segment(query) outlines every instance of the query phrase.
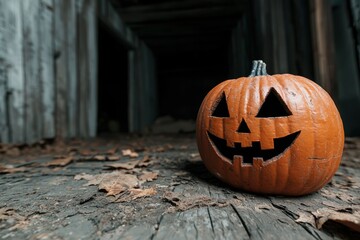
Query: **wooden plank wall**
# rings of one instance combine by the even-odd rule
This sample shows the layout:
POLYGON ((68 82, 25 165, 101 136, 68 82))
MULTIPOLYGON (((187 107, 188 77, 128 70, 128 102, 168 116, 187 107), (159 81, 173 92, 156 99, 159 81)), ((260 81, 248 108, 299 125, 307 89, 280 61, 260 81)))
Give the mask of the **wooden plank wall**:
POLYGON ((34 143, 45 138, 69 138, 78 136, 87 137, 96 136, 97 125, 97 1, 93 0, 0 0, 0 143, 34 143))
POLYGON ((250 75, 251 60, 250 57, 250 44, 248 34, 248 15, 243 15, 237 23, 235 28, 233 29, 230 41, 231 41, 229 52, 230 78, 236 78, 250 75))
POLYGON ((313 42, 314 64, 315 80, 329 93, 333 96, 335 95, 336 87, 334 53, 333 30, 331 14, 330 2, 325 0, 315 0, 310 2, 311 22, 313 42))
POLYGON ((25 85, 23 64, 22 43, 22 24, 21 0, 11 0, 13 1, 0 0, 0 142, 24 142, 25 138, 25 97, 24 93, 25 85))
POLYGON ((80 89, 79 96, 82 101, 80 101, 79 112, 80 112, 79 133, 80 137, 93 137, 96 135, 97 125, 97 68, 92 66, 97 66, 97 29, 96 6, 96 1, 78 0, 78 24, 79 28, 77 37, 79 44, 78 59, 79 57, 79 69, 78 76, 80 89))
POLYGON ((128 111, 128 120, 129 132, 144 132, 153 122, 157 116, 157 92, 156 69, 156 63, 153 54, 146 44, 135 35, 130 28, 126 26, 113 7, 106 1, 100 1, 98 7, 98 15, 100 20, 117 36, 120 41, 120 43, 128 49, 128 84, 129 88, 128 111))
POLYGON ((0 143, 25 143, 32 144, 42 139, 55 138, 62 140, 75 137, 95 137, 97 132, 97 60, 97 23, 99 18, 118 38, 120 43, 129 49, 129 92, 129 121, 130 131, 135 132, 144 131, 154 120, 157 112, 155 68, 155 60, 150 50, 123 22, 109 1, 83 0, 0 0, 0 143))
POLYGON ((156 76, 155 59, 150 49, 140 40, 135 43, 136 49, 128 52, 129 70, 129 132, 144 132, 154 121, 157 116, 157 87, 156 76))
POLYGON ((353 23, 353 27, 355 34, 356 45, 357 55, 358 68, 360 69, 360 2, 357 0, 350 0, 350 4, 351 18, 353 23))
POLYGON ((252 0, 253 12, 253 19, 251 19, 255 32, 253 39, 254 44, 253 48, 254 52, 250 54, 254 59, 261 59, 267 62, 268 74, 285 73, 299 74, 305 76, 314 80, 313 67, 313 56, 311 55, 312 43, 310 28, 309 15, 308 0, 276 0, 272 1, 262 0, 252 0))

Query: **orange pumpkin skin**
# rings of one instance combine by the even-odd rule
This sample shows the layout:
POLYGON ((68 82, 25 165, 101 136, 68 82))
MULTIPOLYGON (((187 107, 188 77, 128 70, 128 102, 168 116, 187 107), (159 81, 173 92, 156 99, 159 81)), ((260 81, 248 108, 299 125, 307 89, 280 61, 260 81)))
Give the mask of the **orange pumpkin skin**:
POLYGON ((214 87, 203 100, 198 113, 196 131, 198 150, 205 165, 210 172, 223 181, 236 188, 257 193, 296 196, 307 194, 318 190, 328 183, 338 168, 341 160, 344 143, 344 132, 341 117, 333 101, 326 91, 312 81, 300 76, 288 74, 266 75, 243 77, 237 79, 225 81, 214 87), (288 116, 260 116, 260 108, 265 107, 265 100, 272 91, 287 106, 288 116), (228 109, 228 115, 219 117, 214 114, 223 96, 228 109), (289 142, 280 144, 280 139, 287 138, 289 142), (242 126, 242 121, 246 122, 246 127, 242 126))

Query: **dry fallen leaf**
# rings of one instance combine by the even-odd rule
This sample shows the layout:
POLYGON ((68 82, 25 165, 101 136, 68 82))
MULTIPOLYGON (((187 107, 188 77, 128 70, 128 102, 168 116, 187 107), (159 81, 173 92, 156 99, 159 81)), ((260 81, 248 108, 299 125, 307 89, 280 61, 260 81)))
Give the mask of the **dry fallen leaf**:
POLYGON ((111 156, 107 156, 107 160, 112 161, 116 161, 120 160, 121 157, 118 155, 115 155, 111 156))
POLYGON ((57 158, 49 162, 45 163, 45 166, 65 166, 69 164, 73 161, 73 157, 72 156, 68 156, 68 157, 57 158))
POLYGON ((84 149, 80 151, 80 154, 83 156, 87 156, 94 155, 94 152, 92 150, 86 149, 84 149))
POLYGON ((316 226, 319 230, 323 225, 324 223, 330 220, 337 222, 346 226, 358 232, 360 232, 360 212, 356 211, 352 213, 342 212, 340 212, 326 208, 321 208, 316 211, 311 213, 316 217, 316 226))
POLYGON ((150 165, 151 164, 152 164, 150 157, 147 155, 146 155, 138 162, 137 166, 140 167, 146 167, 150 165))
POLYGON ((124 156, 128 156, 132 158, 135 158, 139 156, 139 155, 138 153, 133 151, 130 149, 126 149, 122 150, 122 155, 124 156))
POLYGON ((190 156, 193 160, 198 160, 196 159, 200 160, 200 154, 198 153, 191 153, 190 156))
POLYGON ((17 214, 14 209, 8 208, 0 208, 0 220, 5 220, 12 217, 17 219, 18 220, 24 220, 25 218, 17 214))
POLYGON ((135 168, 139 161, 129 161, 131 162, 120 163, 116 163, 104 165, 107 167, 108 167, 116 169, 122 169, 131 170, 135 168))
POLYGON ((106 160, 106 156, 104 155, 95 155, 92 159, 92 160, 101 161, 105 161, 106 160))
POLYGON ((122 196, 116 201, 119 202, 126 202, 134 200, 142 197, 146 197, 155 195, 157 192, 155 188, 156 187, 151 187, 153 188, 143 189, 129 189, 129 195, 123 196, 122 196))
POLYGON ((299 212, 299 216, 298 219, 295 220, 295 222, 302 223, 307 223, 313 226, 314 227, 316 227, 315 219, 314 215, 313 215, 310 213, 305 213, 301 212, 300 214, 299 212))
POLYGON ((20 149, 17 147, 11 147, 6 150, 6 155, 14 157, 20 156, 21 154, 20 149))
POLYGON ((117 147, 113 147, 115 148, 108 149, 106 153, 109 155, 113 155, 117 152, 118 148, 117 147))
POLYGON ((145 182, 149 182, 154 180, 158 178, 158 173, 156 172, 144 172, 143 174, 138 177, 140 181, 145 182))
POLYGON ((75 176, 74 179, 77 180, 84 179, 88 181, 89 182, 85 185, 87 186, 92 185, 98 185, 99 190, 105 190, 107 193, 107 195, 116 195, 130 188, 133 188, 139 185, 139 182, 136 176, 130 174, 126 174, 119 171, 115 171, 113 172, 93 175, 85 174, 80 174, 75 176))
POLYGON ((17 168, 11 165, 0 165, 0 174, 13 173, 19 172, 23 172, 27 171, 27 168, 23 167, 17 167, 17 168))
MULTIPOLYGON (((82 173, 77 175, 73 178, 76 180, 87 180, 89 181, 95 179, 95 176, 98 176, 96 175, 92 175, 84 173, 82 173)), ((86 186, 92 185, 96 185, 100 183, 100 181, 97 183, 89 184, 91 183, 86 184, 86 186)), ((97 174, 99 175, 101 174, 97 174)), ((100 177, 99 179, 101 179, 100 177)))

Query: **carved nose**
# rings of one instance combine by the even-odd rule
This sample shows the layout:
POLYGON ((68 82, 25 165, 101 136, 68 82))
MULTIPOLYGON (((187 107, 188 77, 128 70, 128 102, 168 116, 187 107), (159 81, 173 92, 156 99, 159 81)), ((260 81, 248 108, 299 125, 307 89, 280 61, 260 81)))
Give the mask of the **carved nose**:
POLYGON ((249 128, 244 119, 242 119, 240 124, 237 130, 238 133, 251 133, 250 129, 249 128))

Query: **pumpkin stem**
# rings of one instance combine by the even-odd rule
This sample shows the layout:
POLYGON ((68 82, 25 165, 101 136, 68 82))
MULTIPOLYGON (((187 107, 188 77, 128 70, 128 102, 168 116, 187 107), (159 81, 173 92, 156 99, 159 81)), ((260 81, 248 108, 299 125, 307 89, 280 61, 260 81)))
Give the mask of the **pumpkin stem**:
POLYGON ((266 71, 266 64, 261 60, 254 60, 253 63, 252 69, 250 74, 249 77, 253 77, 257 76, 268 75, 266 71))

